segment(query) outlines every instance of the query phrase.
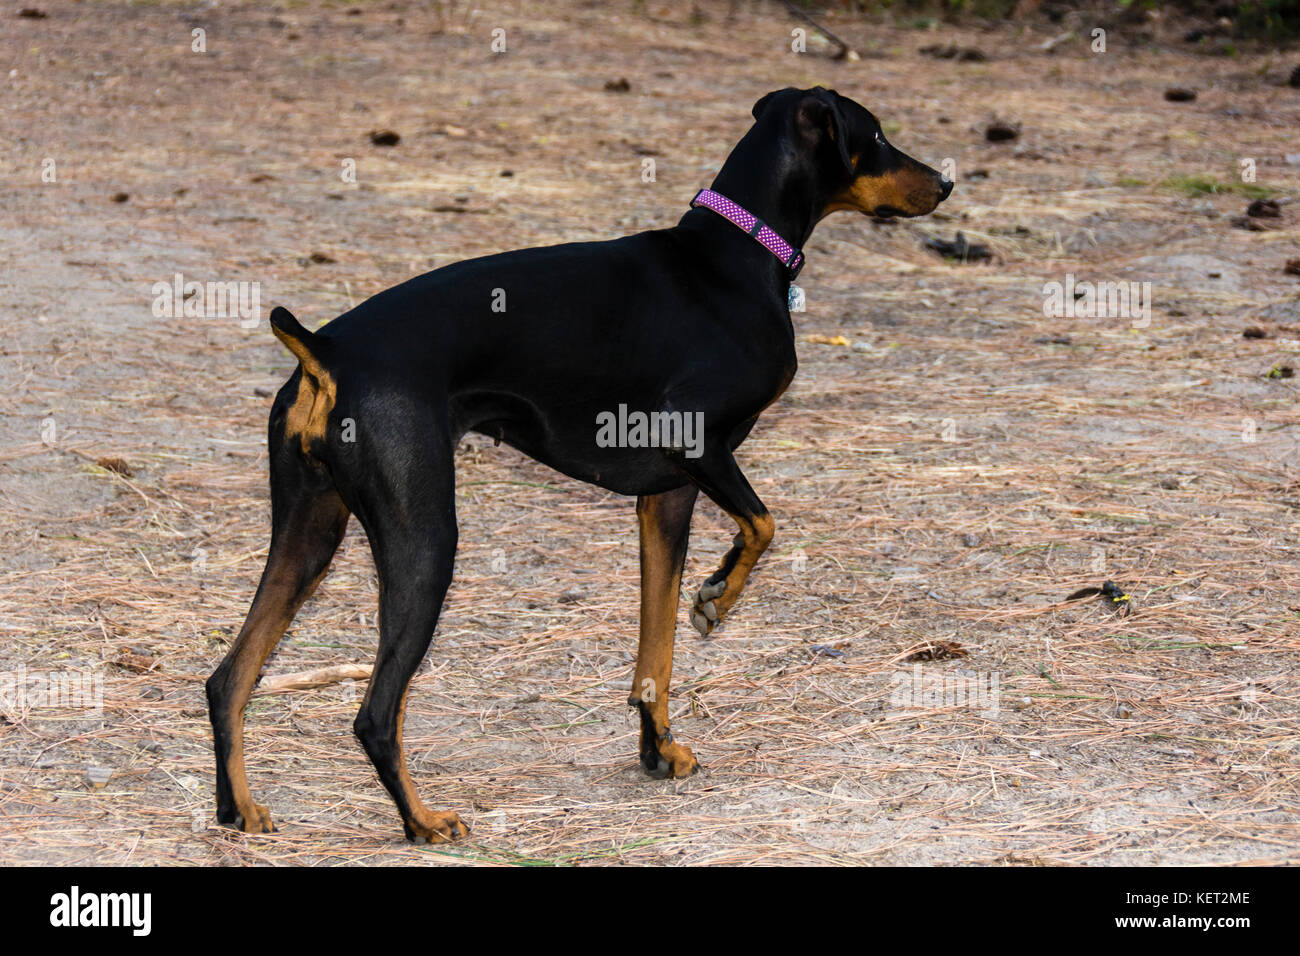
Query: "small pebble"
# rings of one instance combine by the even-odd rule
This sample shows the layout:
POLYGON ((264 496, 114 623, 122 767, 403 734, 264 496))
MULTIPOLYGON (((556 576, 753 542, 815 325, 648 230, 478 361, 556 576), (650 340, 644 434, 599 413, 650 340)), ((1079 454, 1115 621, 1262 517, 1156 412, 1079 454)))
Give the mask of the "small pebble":
POLYGON ((1020 135, 1020 125, 999 121, 994 121, 986 128, 985 137, 990 142, 1000 142, 1014 140, 1020 135))
POLYGON ((1279 205, 1275 200, 1260 199, 1254 201, 1248 206, 1246 214, 1251 217, 1262 218, 1277 218, 1281 216, 1281 209, 1279 205))
POLYGON ((85 776, 86 783, 93 789, 103 789, 107 784, 113 775, 113 771, 109 768, 97 767, 88 767, 85 776))

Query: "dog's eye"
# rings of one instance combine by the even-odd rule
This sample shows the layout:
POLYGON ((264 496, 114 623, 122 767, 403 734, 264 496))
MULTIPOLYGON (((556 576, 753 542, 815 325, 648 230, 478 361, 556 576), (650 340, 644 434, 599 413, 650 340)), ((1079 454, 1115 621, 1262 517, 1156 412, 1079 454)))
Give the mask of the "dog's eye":
POLYGON ((875 143, 881 146, 885 145, 885 141, 882 133, 878 131, 875 135, 875 143))

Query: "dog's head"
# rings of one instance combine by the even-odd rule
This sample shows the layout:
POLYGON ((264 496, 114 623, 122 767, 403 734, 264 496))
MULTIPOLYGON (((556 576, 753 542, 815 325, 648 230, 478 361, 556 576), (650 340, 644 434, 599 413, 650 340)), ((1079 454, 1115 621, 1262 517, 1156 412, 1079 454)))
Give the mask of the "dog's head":
POLYGON ((937 171, 904 154, 887 141, 877 119, 864 107, 832 90, 817 87, 807 90, 789 88, 766 94, 753 107, 753 116, 761 123, 781 123, 785 135, 793 145, 795 162, 807 166, 819 187, 824 205, 817 218, 838 210, 854 210, 874 216, 918 216, 930 213, 951 193, 953 182, 937 171))

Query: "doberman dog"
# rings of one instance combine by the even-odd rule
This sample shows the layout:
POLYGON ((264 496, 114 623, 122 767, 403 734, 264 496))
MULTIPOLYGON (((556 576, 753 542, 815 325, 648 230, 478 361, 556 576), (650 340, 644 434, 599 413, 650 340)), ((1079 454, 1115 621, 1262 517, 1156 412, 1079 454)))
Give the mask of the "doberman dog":
POLYGON ((706 636, 726 617, 773 536, 774 522, 733 457, 763 410, 784 392, 797 368, 788 292, 815 223, 837 209, 891 217, 926 215, 951 193, 952 181, 891 146, 870 111, 831 90, 775 90, 754 104, 754 124, 676 226, 616 239, 513 251, 448 265, 378 294, 313 333, 281 307, 270 315, 274 333, 300 362, 273 402, 268 428, 272 524, 268 559, 246 620, 230 651, 206 684, 215 742, 218 821, 252 833, 274 831, 267 809, 253 801, 244 771, 244 709, 265 660, 325 573, 354 513, 368 535, 379 578, 380 635, 376 662, 354 729, 400 813, 409 840, 447 840, 468 832, 455 812, 433 812, 421 802, 402 755, 402 730, 408 684, 429 647, 452 574, 457 538, 452 457, 461 437, 471 430, 504 442, 563 474, 636 499, 640 538, 640 639, 629 705, 640 710, 640 763, 653 777, 684 777, 699 769, 693 753, 670 733, 668 703, 677 607, 692 511, 700 491, 733 517, 740 530, 720 566, 697 591, 690 620, 706 636))

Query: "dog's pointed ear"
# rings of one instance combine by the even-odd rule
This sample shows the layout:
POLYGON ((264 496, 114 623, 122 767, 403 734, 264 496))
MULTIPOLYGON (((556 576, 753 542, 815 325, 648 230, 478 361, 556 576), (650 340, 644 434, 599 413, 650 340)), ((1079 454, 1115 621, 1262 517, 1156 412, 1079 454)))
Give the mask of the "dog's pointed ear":
POLYGON ((773 98, 779 91, 772 91, 761 97, 754 105, 751 112, 755 120, 759 119, 765 108, 773 98))
POLYGON ((853 163, 849 150, 847 124, 839 103, 838 93, 818 87, 802 100, 797 107, 796 124, 801 136, 814 148, 820 143, 823 137, 829 138, 836 146, 846 172, 853 172, 853 163))

